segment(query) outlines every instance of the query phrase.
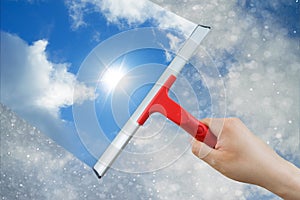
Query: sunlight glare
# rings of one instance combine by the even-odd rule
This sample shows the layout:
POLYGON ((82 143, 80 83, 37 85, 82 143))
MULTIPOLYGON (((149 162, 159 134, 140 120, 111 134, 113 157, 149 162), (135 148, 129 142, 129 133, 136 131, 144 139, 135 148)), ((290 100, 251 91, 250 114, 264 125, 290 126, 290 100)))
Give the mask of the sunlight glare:
POLYGON ((125 73, 121 68, 108 68, 104 73, 101 79, 101 81, 106 89, 109 91, 114 90, 115 88, 121 80, 124 77, 125 73))

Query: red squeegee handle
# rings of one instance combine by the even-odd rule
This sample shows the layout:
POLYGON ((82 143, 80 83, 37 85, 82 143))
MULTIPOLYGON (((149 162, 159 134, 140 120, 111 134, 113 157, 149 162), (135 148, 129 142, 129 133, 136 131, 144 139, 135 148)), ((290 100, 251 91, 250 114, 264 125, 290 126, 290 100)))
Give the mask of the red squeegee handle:
POLYGON ((216 136, 212 133, 210 131, 208 127, 184 109, 178 104, 169 97, 168 93, 169 89, 177 78, 175 76, 171 75, 165 83, 160 89, 148 105, 140 117, 139 116, 138 122, 141 126, 148 119, 151 114, 155 112, 159 112, 178 125, 190 134, 199 141, 206 143, 210 147, 214 148, 217 142, 216 136))

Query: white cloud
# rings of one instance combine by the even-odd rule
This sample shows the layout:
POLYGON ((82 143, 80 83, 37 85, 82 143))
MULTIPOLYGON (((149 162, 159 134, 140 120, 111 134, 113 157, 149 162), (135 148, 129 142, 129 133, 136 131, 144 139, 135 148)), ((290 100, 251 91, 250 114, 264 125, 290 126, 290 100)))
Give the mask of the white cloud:
MULTIPOLYGON (((227 95, 227 100, 226 104, 220 103, 220 106, 227 106, 227 116, 237 116, 243 118, 250 129, 278 152, 292 162, 296 162, 299 155, 299 96, 300 87, 299 82, 300 67, 299 48, 298 43, 293 39, 288 37, 286 28, 283 28, 274 15, 265 10, 255 10, 255 7, 250 13, 238 6, 235 1, 228 1, 225 3, 221 1, 208 1, 200 2, 196 0, 184 1, 162 0, 156 0, 156 2, 180 15, 203 23, 212 26, 212 30, 202 43, 205 49, 214 62, 216 67, 225 67, 229 72, 225 75, 224 79, 227 95), (262 21, 254 16, 261 14, 264 16, 262 21)), ((250 192, 247 186, 242 187, 240 192, 236 192, 241 196, 235 196, 231 189, 235 184, 224 183, 219 186, 219 189, 229 185, 232 195, 227 198, 240 199, 252 197, 256 198, 254 193, 258 196, 271 194, 263 190, 253 187, 250 192)), ((272 6, 279 10, 281 6, 285 7, 285 3, 278 1, 273 1, 272 6)), ((208 192, 201 187, 197 187, 203 192, 204 199, 209 199, 208 192)), ((206 81, 214 83, 216 79, 208 75, 206 81)), ((203 52, 200 52, 198 61, 204 62, 203 52)), ((220 190, 211 196, 217 198, 221 191, 220 190)), ((206 70, 202 68, 201 71, 205 73, 211 70, 206 70)), ((219 177, 208 172, 215 178, 219 177)), ((204 175, 199 175, 199 181, 204 175)), ((197 66, 197 61, 193 63, 197 66)), ((185 186, 184 190, 189 190, 185 186)), ((162 191, 162 187, 158 190, 162 191)), ((213 67, 209 65, 206 67, 213 67)))
MULTIPOLYGON (((297 155, 299 148, 299 123, 299 100, 299 65, 300 61, 297 55, 297 43, 287 36, 287 30, 281 26, 273 15, 266 10, 252 10, 248 12, 242 8, 243 4, 239 5, 235 1, 223 2, 221 0, 200 2, 196 0, 185 1, 161 0, 156 2, 180 15, 199 23, 212 26, 212 30, 202 43, 209 55, 203 58, 211 57, 216 67, 225 68, 229 71, 224 78, 227 94, 227 102, 221 102, 219 106, 227 107, 227 115, 241 117, 254 132, 284 156, 297 155), (263 15, 263 22, 255 17, 256 12, 263 15)), ((182 190, 191 192, 197 189, 206 199, 213 198, 220 198, 220 194, 235 199, 245 199, 253 194, 247 192, 248 186, 238 184, 234 182, 223 181, 221 177, 206 168, 203 170, 218 183, 219 192, 211 192, 215 189, 205 187, 206 183, 213 184, 209 180, 199 183, 199 187, 185 187, 186 179, 182 178, 186 172, 184 164, 192 162, 188 157, 180 157, 180 164, 175 163, 166 170, 158 171, 160 176, 171 176, 176 171, 184 182, 173 187, 176 192, 180 186, 182 190)), ((109 12, 108 19, 113 22, 117 22, 119 15, 132 23, 144 22, 141 14, 134 18, 129 12, 127 16, 112 4, 105 4, 109 12)), ((151 180, 146 180, 145 184, 158 190, 163 197, 169 197, 169 193, 164 189, 164 185, 170 185, 174 178, 170 181, 158 178, 155 185, 151 180)), ((206 80, 209 86, 222 84, 207 73, 206 80)), ((250 189, 259 195, 272 196, 269 192, 256 188, 250 189)), ((158 17, 158 23, 171 26, 170 19, 158 17)), ((203 179, 204 175, 193 170, 194 181, 203 179)), ((276 1, 271 4, 279 9, 284 3, 276 1)), ((128 147, 129 149, 143 146, 144 141, 134 147, 128 147)), ((161 153, 161 158, 153 162, 164 160, 165 154, 161 153)), ((200 161, 195 160, 194 165, 201 166, 200 161)), ((210 70, 200 69, 204 73, 210 70)), ((141 6, 141 13, 146 13, 143 9, 141 6)), ((220 94, 212 93, 212 97, 220 94)), ((196 66, 198 61, 193 61, 196 66)), ((174 195, 174 199, 179 197, 174 195)), ((155 124, 155 120, 151 122, 155 124)))
POLYGON ((84 18, 82 10, 86 5, 86 3, 85 1, 71 0, 66 0, 65 2, 69 9, 69 15, 72 21, 72 29, 76 30, 77 29, 80 27, 86 26, 86 23, 84 22, 84 18))
POLYGON ((288 32, 270 12, 261 9, 270 6, 277 9, 291 3, 286 3, 278 1, 274 1, 270 4, 259 3, 258 8, 262 10, 255 10, 255 8, 248 12, 242 8, 244 4, 240 1, 241 7, 237 6, 237 2, 231 1, 225 3, 221 1, 213 1, 201 2, 194 0, 186 2, 166 0, 162 1, 154 1, 170 9, 180 15, 212 26, 212 30, 202 43, 205 48, 214 61, 217 67, 224 66, 230 71, 224 78, 227 94, 228 115, 235 115, 244 118, 252 129, 261 137, 280 152, 286 154, 294 153, 299 147, 299 136, 297 132, 299 125, 295 122, 299 120, 299 87, 300 59, 298 55, 299 48, 295 39, 289 38, 286 32, 288 32), (254 16, 263 15, 262 21, 254 16), (280 140, 279 135, 283 136, 280 140))
POLYGON ((124 27, 124 21, 127 22, 126 26, 133 26, 136 24, 141 24, 149 20, 156 23, 159 27, 164 28, 175 28, 186 36, 190 35, 190 34, 193 29, 194 24, 184 19, 173 14, 174 13, 167 12, 159 6, 147 0, 138 0, 140 1, 132 0, 66 0, 65 2, 68 8, 70 16, 72 20, 73 28, 76 29, 83 26, 87 24, 84 19, 85 16, 91 13, 95 12, 99 12, 105 16, 108 22, 120 25, 120 27, 124 27))
POLYGON ((68 72, 68 63, 55 64, 48 60, 45 50, 48 43, 46 40, 40 40, 35 42, 31 45, 26 44, 24 41, 17 36, 9 34, 10 33, 1 32, 1 101, 6 104, 17 110, 20 109, 29 111, 33 109, 33 107, 46 110, 54 116, 58 116, 60 108, 72 105, 75 103, 81 103, 86 100, 92 100, 94 97, 94 93, 93 89, 87 87, 83 84, 77 81, 75 75, 68 72), (76 86, 76 91, 73 90, 76 86))
POLYGON ((120 0, 122 1, 116 0, 101 0, 103 1, 99 1, 99 7, 106 17, 109 22, 115 22, 113 23, 119 22, 120 19, 125 19, 127 20, 129 24, 136 23, 142 23, 149 19, 149 14, 151 13, 152 7, 148 7, 147 5, 147 1, 145 0, 136 1, 134 0, 126 0, 128 1, 120 0))
MULTIPOLYGON (((299 127, 299 61, 297 42, 287 37, 286 32, 268 11, 264 11, 264 21, 260 22, 251 14, 237 6, 236 1, 205 1, 191 0, 187 1, 171 0, 157 0, 157 2, 181 15, 200 23, 212 26, 212 30, 202 44, 210 55, 204 58, 211 56, 217 67, 225 65, 229 72, 224 78, 228 97, 227 105, 220 104, 220 106, 228 106, 228 115, 234 115, 244 118, 248 126, 261 138, 271 143, 269 144, 285 156, 292 155, 291 162, 299 150, 299 137, 298 133, 299 127)), ((277 199, 268 192, 259 188, 237 183, 227 179, 187 152, 174 163, 166 168, 150 174, 135 175, 132 180, 132 174, 119 175, 115 176, 113 170, 108 171, 107 175, 101 184, 95 183, 95 185, 101 185, 96 192, 90 177, 85 179, 81 175, 77 180, 83 178, 86 182, 76 185, 76 191, 83 188, 87 189, 90 195, 95 194, 101 198, 112 198, 120 194, 123 199, 135 199, 125 196, 129 194, 137 194, 136 199, 142 197, 156 199, 245 199, 271 198, 277 199), (113 184, 121 181, 125 181, 118 185, 113 184)), ((133 147, 129 144, 128 148, 140 148, 144 151, 151 150, 157 145, 164 142, 158 143, 154 140, 152 144, 142 141, 133 147)), ((75 14, 78 18, 79 25, 84 24, 83 13, 86 5, 81 5, 75 14)), ((158 160, 150 160, 148 164, 159 166, 160 163, 154 163, 168 158, 168 154, 162 151, 158 160)), ((189 100, 192 96, 193 91, 185 90, 180 83, 176 89, 186 91, 185 98, 189 100)), ((215 78, 206 74, 207 84, 212 85, 217 82, 215 78)), ((142 163, 127 163, 131 169, 140 168, 142 163)), ((28 44, 18 46, 20 52, 28 52, 28 44)), ((23 126, 12 128, 11 132, 16 133, 23 131, 23 126)), ((272 1, 272 5, 278 9, 284 2, 272 1)), ((30 142, 23 144, 9 144, 5 146, 22 146, 26 149, 30 142)), ((184 104, 188 110, 194 110, 194 103, 184 104)), ((17 91, 22 97, 26 96, 28 90, 17 91)), ((131 17, 131 23, 142 22, 142 14, 137 22, 131 17)), ((52 180, 40 178, 42 182, 49 182, 53 185, 52 180)), ((158 128, 159 123, 147 131, 150 132, 158 128)), ((16 159, 26 162, 20 153, 16 159)), ((75 185, 74 177, 70 176, 68 180, 75 185)), ((159 117, 156 121, 152 121, 152 126, 159 122, 159 117)), ((57 178, 64 174, 69 174, 69 168, 68 172, 58 174, 57 178)), ((77 2, 92 3, 97 1, 82 1, 77 2)), ((10 78, 14 78, 18 74, 11 74, 10 78)), ((57 171, 51 171, 51 176, 55 175, 57 171)), ((118 9, 111 9, 124 15, 118 9)), ((194 61, 196 65, 203 58, 194 61)), ((22 60, 14 56, 16 62, 22 60)), ((6 171, 14 167, 5 167, 6 171)), ((210 70, 200 69, 205 73, 210 70)), ((162 139, 170 139, 169 135, 162 139)), ((13 83, 10 91, 14 90, 13 83)), ((106 6, 113 8, 113 4, 106 6)), ((19 166, 14 162, 12 166, 19 166)), ((250 11, 260 12, 254 9, 250 11)), ((61 193, 57 191, 59 198, 61 193)), ((46 69, 47 73, 52 70, 46 69)), ((19 148, 18 153, 23 151, 19 148)), ((44 163, 47 159, 39 162, 44 163)), ((208 63, 213 63, 210 59, 208 63)), ((25 142, 27 137, 23 137, 25 142)), ((12 148, 12 152, 17 151, 12 148)), ((51 166, 55 168, 55 163, 51 166)), ((67 190, 72 192, 74 189, 67 190)), ((33 167, 29 166, 27 170, 33 167)), ((219 95, 215 93, 211 95, 219 95)))

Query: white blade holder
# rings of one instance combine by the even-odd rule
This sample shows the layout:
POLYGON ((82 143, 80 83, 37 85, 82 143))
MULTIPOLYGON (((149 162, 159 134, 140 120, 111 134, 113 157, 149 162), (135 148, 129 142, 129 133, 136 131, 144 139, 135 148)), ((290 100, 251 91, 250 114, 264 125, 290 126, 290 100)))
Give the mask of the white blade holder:
POLYGON ((198 140, 204 142, 211 147, 215 147, 217 139, 209 130, 207 126, 202 123, 190 114, 168 96, 168 91, 176 79, 177 76, 194 53, 205 36, 209 32, 210 28, 206 26, 198 25, 184 44, 162 75, 130 118, 94 166, 94 170, 98 177, 101 178, 109 168, 138 129, 147 120, 151 113, 158 112, 162 114, 185 130, 198 140))

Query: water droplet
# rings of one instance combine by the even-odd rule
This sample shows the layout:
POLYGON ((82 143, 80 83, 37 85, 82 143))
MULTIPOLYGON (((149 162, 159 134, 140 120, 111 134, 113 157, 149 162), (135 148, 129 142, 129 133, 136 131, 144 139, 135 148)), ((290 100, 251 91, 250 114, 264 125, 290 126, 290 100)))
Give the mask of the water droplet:
POLYGON ((240 190, 236 190, 235 193, 236 196, 240 196, 244 193, 240 190))
POLYGON ((268 58, 271 56, 271 52, 267 51, 265 53, 264 51, 264 55, 267 59, 268 58))

